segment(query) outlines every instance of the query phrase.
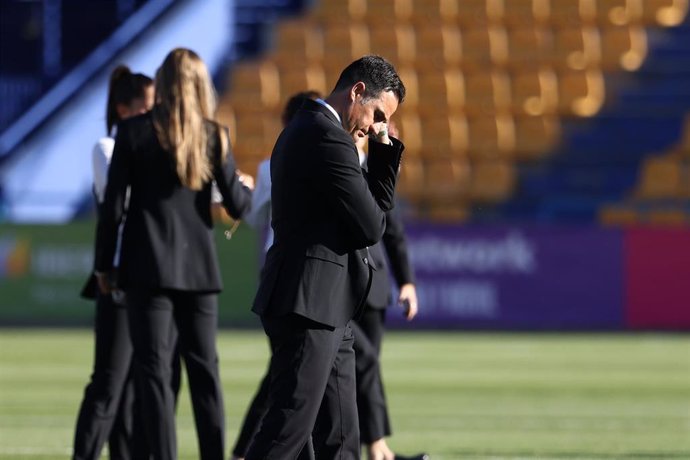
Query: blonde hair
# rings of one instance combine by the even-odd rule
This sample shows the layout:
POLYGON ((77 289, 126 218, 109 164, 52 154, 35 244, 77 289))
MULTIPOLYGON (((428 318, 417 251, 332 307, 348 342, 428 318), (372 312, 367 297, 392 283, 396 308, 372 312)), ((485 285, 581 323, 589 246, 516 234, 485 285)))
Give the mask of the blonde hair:
MULTIPOLYGON (((205 120, 213 120, 216 108, 216 94, 206 66, 195 52, 182 48, 176 48, 170 52, 156 74, 156 104, 153 109, 153 121, 158 139, 162 146, 172 154, 175 160, 177 174, 182 184, 193 190, 200 190, 212 177, 212 167, 207 152, 207 132, 205 120)), ((227 151, 227 142, 224 129, 218 129, 223 160, 227 151)))

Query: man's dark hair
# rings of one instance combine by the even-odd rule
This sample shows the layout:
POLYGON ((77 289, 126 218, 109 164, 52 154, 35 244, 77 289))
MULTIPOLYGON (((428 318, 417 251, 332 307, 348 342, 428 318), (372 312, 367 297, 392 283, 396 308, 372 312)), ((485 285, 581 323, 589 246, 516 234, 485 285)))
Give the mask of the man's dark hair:
POLYGON ((301 107, 305 100, 309 99, 314 100, 321 97, 319 92, 311 90, 307 90, 309 91, 300 92, 291 96, 286 105, 281 116, 281 120, 283 125, 287 125, 292 119, 296 113, 301 107))
POLYGON ((347 89, 361 80, 365 85, 365 98, 375 98, 379 96, 382 91, 392 91, 398 99, 398 103, 402 103, 405 97, 406 91, 405 87, 392 64, 382 57, 377 55, 367 55, 353 62, 343 70, 335 86, 334 91, 347 89))

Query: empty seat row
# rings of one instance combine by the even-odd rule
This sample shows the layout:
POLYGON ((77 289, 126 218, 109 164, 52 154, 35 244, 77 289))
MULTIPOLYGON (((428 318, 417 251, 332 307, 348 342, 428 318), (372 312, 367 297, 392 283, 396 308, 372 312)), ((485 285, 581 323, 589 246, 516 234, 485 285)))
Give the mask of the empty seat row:
POLYGON ((636 23, 665 26, 672 26, 680 24, 688 13, 688 0, 368 0, 323 0, 311 14, 316 20, 334 22, 358 19, 366 19, 372 23, 397 23, 406 21, 420 23, 437 20, 456 21, 465 24, 481 24, 496 23, 515 24, 538 23, 563 24, 594 23, 614 24, 618 25, 636 23))
POLYGON ((593 26, 557 28, 541 27, 523 27, 507 28, 497 25, 464 29, 456 26, 433 24, 415 28, 409 25, 394 25, 390 27, 368 28, 361 23, 337 25, 327 27, 311 26, 303 21, 293 21, 280 26, 276 41, 277 46, 270 58, 279 64, 322 63, 347 61, 369 53, 382 54, 396 64, 414 64, 421 67, 442 68, 446 65, 462 65, 470 67, 505 66, 521 67, 544 63, 576 69, 595 67, 631 70, 639 68, 647 54, 647 34, 642 26, 615 26, 600 28, 593 26))

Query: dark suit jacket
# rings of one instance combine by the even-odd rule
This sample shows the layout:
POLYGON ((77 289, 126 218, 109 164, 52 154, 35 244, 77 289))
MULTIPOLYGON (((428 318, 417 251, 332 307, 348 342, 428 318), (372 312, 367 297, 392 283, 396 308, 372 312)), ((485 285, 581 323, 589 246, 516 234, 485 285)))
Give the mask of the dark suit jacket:
POLYGON ((391 271, 398 287, 408 283, 414 283, 414 275, 409 260, 403 224, 399 215, 394 208, 386 213, 386 227, 382 241, 369 248, 371 264, 377 268, 374 272, 370 291, 366 303, 369 308, 383 309, 389 305, 391 292, 390 277, 391 271))
MULTIPOLYGON (((151 113, 125 120, 119 126, 108 176, 108 180, 97 229, 95 269, 104 272, 112 269, 117 237, 118 226, 123 217, 126 190, 129 185, 131 190, 123 233, 118 272, 118 285, 123 288, 163 288, 193 291, 218 292, 222 286, 212 228, 211 203, 212 182, 206 183, 200 191, 194 191, 182 185, 178 179, 174 158, 162 148, 156 137, 151 113)), ((208 137, 208 153, 213 169, 213 175, 223 199, 223 204, 231 216, 238 219, 251 205, 251 192, 239 182, 233 157, 229 151, 223 165, 217 124, 207 121, 206 126, 208 137)))
POLYGON ((273 245, 268 251, 253 309, 257 314, 274 317, 294 313, 333 327, 343 327, 362 306, 369 288, 370 270, 367 247, 380 240, 386 225, 385 212, 392 209, 396 176, 403 148, 399 141, 393 140, 393 146, 371 142, 368 175, 363 174, 354 142, 334 115, 325 107, 314 101, 307 101, 278 138, 271 159, 272 195, 272 225, 275 236, 273 245))

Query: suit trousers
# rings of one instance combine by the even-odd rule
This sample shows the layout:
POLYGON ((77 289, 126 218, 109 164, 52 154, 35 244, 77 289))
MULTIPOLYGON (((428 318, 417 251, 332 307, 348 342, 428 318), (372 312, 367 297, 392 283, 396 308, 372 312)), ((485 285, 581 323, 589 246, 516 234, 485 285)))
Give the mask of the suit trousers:
POLYGON ((98 459, 105 443, 108 440, 110 458, 122 460, 136 459, 148 459, 148 450, 141 426, 142 422, 135 399, 133 381, 129 378, 132 353, 126 307, 115 303, 110 295, 98 295, 96 302, 95 331, 95 349, 93 371, 78 413, 74 442, 73 460, 98 459))
POLYGON ((171 363, 175 345, 173 324, 177 326, 179 351, 184 360, 188 378, 201 460, 222 460, 224 452, 224 412, 216 346, 217 324, 217 294, 167 290, 156 291, 137 289, 127 291, 130 330, 134 349, 134 375, 146 422, 146 436, 154 460, 172 460, 177 458, 174 413, 174 396, 169 383, 171 379, 171 363))
POLYGON ((355 359, 353 347, 354 338, 350 326, 332 328, 295 314, 278 317, 262 317, 263 326, 271 344, 272 354, 269 370, 268 409, 246 455, 247 460, 339 459, 344 460, 359 459, 360 450, 355 388, 355 359))
POLYGON ((367 307, 359 318, 351 323, 355 338, 357 401, 361 442, 369 444, 377 440, 391 435, 390 422, 381 374, 380 361, 381 346, 384 329, 385 310, 367 307))

